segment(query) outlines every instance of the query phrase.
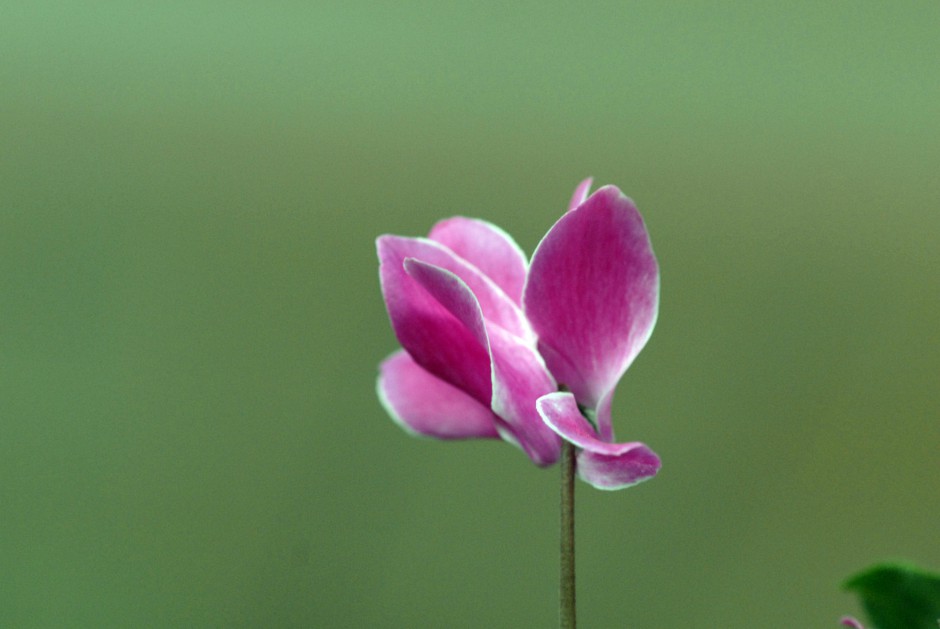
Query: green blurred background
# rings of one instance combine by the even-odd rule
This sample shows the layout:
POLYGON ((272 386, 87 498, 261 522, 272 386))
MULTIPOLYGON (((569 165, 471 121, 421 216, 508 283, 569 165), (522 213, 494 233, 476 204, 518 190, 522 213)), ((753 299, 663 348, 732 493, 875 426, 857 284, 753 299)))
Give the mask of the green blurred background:
POLYGON ((647 441, 665 460, 660 477, 627 492, 603 493, 578 485, 579 603, 583 627, 834 627, 840 614, 860 611, 840 580, 878 558, 903 557, 940 569, 940 333, 940 6, 937 2, 513 3, 209 2, 32 2, 0 2, 0 626, 11 627, 548 627, 556 624, 557 468, 538 470, 516 449, 494 442, 439 443, 408 438, 385 416, 374 395, 376 364, 396 347, 379 293, 373 239, 382 232, 421 235, 439 218, 460 213, 496 221, 530 253, 584 175, 621 186, 642 209, 662 266, 662 309, 653 339, 619 386, 614 422, 621 439, 647 441))

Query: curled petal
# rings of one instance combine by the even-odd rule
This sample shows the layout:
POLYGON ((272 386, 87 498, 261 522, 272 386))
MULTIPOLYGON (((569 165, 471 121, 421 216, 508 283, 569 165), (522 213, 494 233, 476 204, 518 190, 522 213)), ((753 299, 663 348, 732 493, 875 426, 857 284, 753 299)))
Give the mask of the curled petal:
POLYGON ((523 298, 525 312, 539 338, 539 349, 554 377, 569 388, 583 405, 595 408, 616 383, 649 338, 657 316, 659 292, 659 271, 642 218, 633 203, 614 186, 604 186, 579 206, 559 219, 538 245, 532 260, 523 298))
MULTIPOLYGON (((427 253, 428 247, 416 240, 385 236, 378 239, 377 245, 380 262, 380 277, 382 289, 392 326, 401 345, 420 366, 439 378, 460 389, 482 404, 489 406, 492 395, 489 357, 487 349, 471 331, 404 271, 404 257, 412 253, 427 253)), ((434 247, 440 248, 445 256, 454 256, 435 243, 434 247)))
POLYGON ((581 182, 576 188, 569 203, 568 211, 570 212, 580 206, 588 197, 590 188, 593 182, 593 178, 589 177, 581 182))
POLYGON ((581 449, 577 456, 577 467, 579 478, 599 489, 611 490, 626 488, 655 476, 660 467, 660 458, 644 444, 639 442, 621 443, 608 443, 599 439, 591 425, 580 412, 573 394, 566 392, 555 392, 537 399, 536 406, 542 418, 558 435, 581 449))
POLYGON ((493 393, 492 408, 495 413, 513 427, 518 443, 537 465, 544 466, 554 464, 560 456, 561 440, 542 422, 534 403, 541 395, 557 390, 557 386, 535 349, 495 326, 490 326, 488 330, 493 369, 493 393))
POLYGON ((655 476, 661 465, 659 457, 644 444, 636 442, 631 449, 616 456, 606 455, 583 450, 577 454, 577 470, 580 478, 597 489, 608 490, 618 490, 632 486, 655 476))
POLYGON ((453 273, 440 267, 415 258, 405 258, 403 265, 406 273, 446 310, 465 326, 482 346, 486 346, 488 342, 484 317, 477 298, 465 283, 453 273))
POLYGON ((492 394, 491 407, 504 424, 496 426, 507 440, 520 446, 536 464, 541 466, 553 464, 560 454, 560 440, 542 421, 535 407, 535 401, 541 396, 556 389, 556 385, 533 347, 518 337, 484 319, 479 308, 474 308, 475 298, 467 284, 451 272, 419 260, 409 259, 404 262, 406 270, 418 283, 471 332, 477 340, 487 348, 490 358, 492 381, 492 394))
POLYGON ((480 403, 459 389, 434 376, 421 367, 404 350, 398 350, 381 363, 377 386, 379 399, 393 420, 409 433, 442 439, 495 438, 499 436, 496 426, 499 420, 488 407, 480 403))
POLYGON ((429 238, 446 246, 460 257, 474 265, 500 287, 514 303, 520 304, 528 266, 526 256, 510 235, 494 224, 481 220, 462 217, 454 217, 438 222, 431 230, 429 238))
POLYGON ((597 431, 601 440, 607 442, 614 442, 614 434, 611 419, 611 412, 614 393, 615 389, 610 389, 601 399, 596 408, 595 418, 597 431))
POLYGON ((410 238, 386 235, 376 240, 381 265, 401 266, 405 258, 414 258, 447 270, 461 279, 469 288, 478 301, 484 317, 522 338, 533 339, 534 335, 520 307, 490 278, 474 265, 468 262, 440 243, 426 238, 410 238))

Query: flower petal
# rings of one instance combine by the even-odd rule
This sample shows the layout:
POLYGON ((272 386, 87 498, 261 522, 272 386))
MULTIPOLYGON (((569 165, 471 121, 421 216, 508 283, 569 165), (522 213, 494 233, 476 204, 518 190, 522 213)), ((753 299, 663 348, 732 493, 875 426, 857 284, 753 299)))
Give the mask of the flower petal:
POLYGON ((459 256, 474 265, 497 284, 515 304, 520 304, 528 266, 526 256, 509 234, 494 224, 481 220, 462 217, 454 217, 438 222, 431 230, 429 238, 446 246, 459 256))
POLYGON ((608 455, 615 456, 631 449, 635 444, 631 443, 623 444, 610 443, 600 440, 591 424, 581 413, 574 395, 569 392, 553 392, 539 398, 535 404, 543 420, 561 437, 580 448, 608 455))
POLYGON ((601 440, 607 442, 614 442, 614 434, 611 419, 611 414, 613 398, 615 390, 612 388, 602 397, 595 410, 595 420, 598 434, 601 440))
POLYGON ((467 393, 482 404, 489 406, 492 396, 490 360, 487 349, 470 330, 406 273, 403 262, 406 255, 424 252, 428 247, 411 239, 383 236, 377 242, 380 265, 381 286, 393 329, 402 346, 417 363, 432 374, 467 393))
POLYGON ((532 260, 523 299, 525 312, 539 338, 539 349, 556 380, 566 385, 584 406, 596 407, 605 393, 611 390, 649 338, 658 315, 659 271, 642 218, 633 203, 614 186, 604 186, 582 204, 559 219, 538 245, 532 260))
POLYGON ((481 345, 486 346, 488 341, 486 332, 485 319, 476 296, 463 280, 450 271, 420 259, 410 257, 403 260, 403 267, 406 273, 448 312, 456 318, 474 337, 481 345))
POLYGON ((626 488, 655 476, 660 467, 660 458, 644 444, 639 442, 621 443, 608 443, 597 438, 593 428, 578 408, 574 395, 568 392, 555 392, 537 399, 536 406, 544 422, 564 439, 581 448, 577 456, 577 467, 579 478, 599 489, 611 490, 626 488))
POLYGON ((496 426, 507 440, 520 446, 537 465, 543 466, 553 464, 560 456, 560 440, 542 421, 535 407, 535 399, 558 388, 532 345, 485 319, 479 307, 474 308, 475 298, 467 284, 448 270, 414 259, 407 259, 404 264, 406 271, 487 347, 491 361, 492 385, 491 408, 505 424, 496 426))
POLYGON ((603 490, 617 490, 627 488, 649 479, 657 474, 661 465, 659 457, 643 443, 634 442, 631 449, 615 456, 596 453, 585 450, 578 453, 577 458, 578 476, 593 487, 603 490))
POLYGON ((395 422, 410 433, 442 439, 495 438, 499 436, 496 427, 498 420, 491 410, 457 388, 434 376, 420 366, 403 350, 398 350, 381 363, 377 386, 378 396, 386 410, 395 422))
POLYGON ((588 197, 590 188, 593 182, 593 178, 589 177, 581 182, 576 188, 569 203, 568 211, 570 212, 580 206, 588 197))
POLYGON ((849 616, 843 616, 840 621, 840 624, 845 627, 848 627, 852 629, 864 629, 862 623, 853 617, 849 616))
POLYGON ((494 412, 512 427, 521 447, 537 465, 544 466, 555 464, 560 455, 561 440, 542 422, 534 402, 542 395, 557 390, 557 385, 534 347, 520 342, 517 338, 494 326, 488 326, 488 332, 493 368, 493 397, 491 406, 494 412))
POLYGON ((534 339, 534 335, 520 307, 509 298, 495 283, 475 266, 460 257, 441 243, 424 238, 410 238, 386 235, 376 240, 381 264, 389 263, 400 266, 406 257, 413 257, 447 270, 461 278, 468 286, 478 301, 485 318, 495 322, 514 334, 526 339, 534 339))

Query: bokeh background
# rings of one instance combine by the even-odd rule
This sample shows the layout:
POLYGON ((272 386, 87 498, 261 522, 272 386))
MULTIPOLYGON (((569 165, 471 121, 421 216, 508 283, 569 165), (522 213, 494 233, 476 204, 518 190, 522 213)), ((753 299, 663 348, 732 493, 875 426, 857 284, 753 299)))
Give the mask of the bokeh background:
POLYGON ((878 558, 899 557, 940 569, 940 246, 940 4, 933 2, 404 2, 0 2, 0 625, 8 627, 548 627, 556 624, 557 468, 538 470, 516 449, 497 442, 439 443, 408 438, 385 415, 373 394, 377 362, 396 347, 379 294, 373 240, 380 232, 421 235, 439 218, 460 213, 498 222, 530 253, 584 175, 621 186, 642 209, 662 267, 662 311, 652 340, 619 386, 614 421, 620 438, 647 441, 665 460, 660 477, 628 491, 605 493, 578 485, 579 616, 584 627, 829 627, 859 606, 838 584, 878 558))

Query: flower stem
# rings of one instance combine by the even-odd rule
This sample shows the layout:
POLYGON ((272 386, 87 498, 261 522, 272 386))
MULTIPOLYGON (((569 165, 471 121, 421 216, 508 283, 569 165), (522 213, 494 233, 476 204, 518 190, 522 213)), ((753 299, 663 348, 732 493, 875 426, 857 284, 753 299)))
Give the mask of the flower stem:
POLYGON ((560 625, 562 629, 576 629, 575 581, 575 545, 574 522, 574 471, 575 465, 574 446, 565 440, 562 447, 560 508, 561 512, 560 571, 560 625))

